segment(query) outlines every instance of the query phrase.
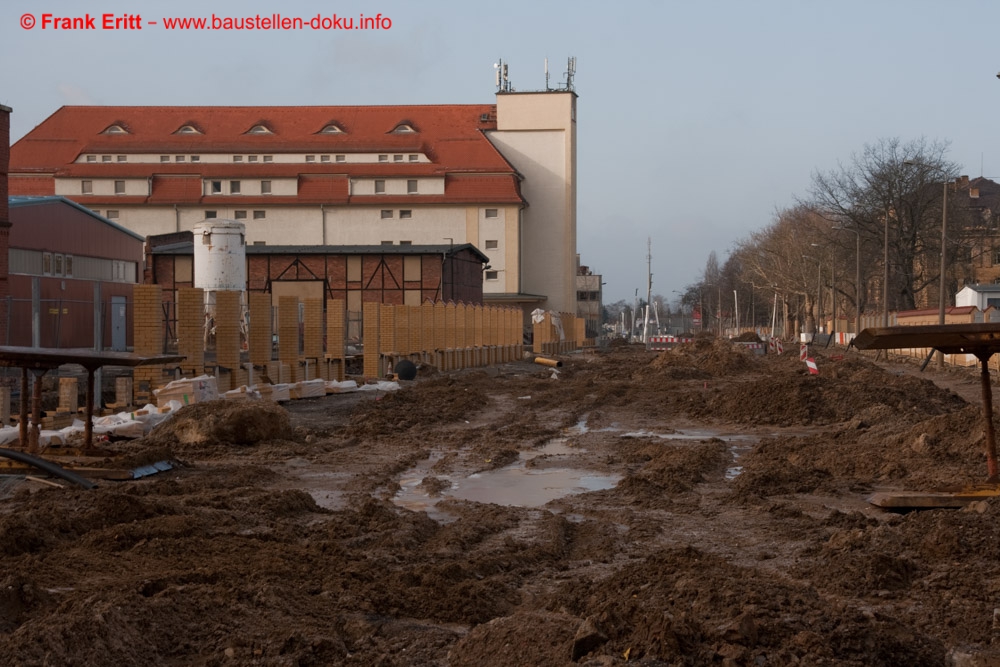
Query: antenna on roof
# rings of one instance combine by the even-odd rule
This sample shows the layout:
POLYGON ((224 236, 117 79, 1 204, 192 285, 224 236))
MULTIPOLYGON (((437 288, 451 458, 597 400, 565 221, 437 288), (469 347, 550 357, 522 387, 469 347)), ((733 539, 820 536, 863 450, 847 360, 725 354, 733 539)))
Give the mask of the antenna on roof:
POLYGON ((498 62, 494 64, 494 68, 496 71, 496 80, 497 92, 513 92, 513 88, 510 83, 508 76, 508 64, 501 59, 498 59, 498 62))
POLYGON ((576 57, 569 57, 567 65, 566 78, 564 89, 568 91, 574 91, 574 78, 576 70, 576 57))
POLYGON ((545 87, 546 91, 550 91, 549 78, 549 72, 548 61, 547 56, 544 61, 545 83, 545 87))

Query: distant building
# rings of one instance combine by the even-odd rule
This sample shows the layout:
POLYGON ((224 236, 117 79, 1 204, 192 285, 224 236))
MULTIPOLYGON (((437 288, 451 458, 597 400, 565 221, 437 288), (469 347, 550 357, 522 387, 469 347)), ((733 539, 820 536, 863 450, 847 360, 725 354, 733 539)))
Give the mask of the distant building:
POLYGON ((991 306, 996 308, 1000 308, 1000 284, 967 284, 957 293, 955 299, 957 307, 973 306, 981 310, 985 310, 991 306))
POLYGON ((9 320, 0 334, 6 345, 57 347, 94 347, 95 325, 100 328, 103 348, 124 351, 131 345, 132 332, 129 320, 133 286, 141 277, 144 238, 68 199, 56 196, 42 197, 9 197, 9 250, 5 257, 9 259, 9 320))
MULTIPOLYGON (((475 246, 489 259, 481 268, 485 303, 574 312, 576 304, 576 94, 570 90, 531 93, 498 92, 495 104, 402 106, 232 107, 61 107, 11 148, 11 193, 65 196, 144 236, 189 231, 199 222, 216 218, 244 221, 249 249, 259 245, 292 248, 350 246, 475 246)), ((347 300, 354 308, 364 298, 363 289, 347 288, 347 300)))
POLYGON ((591 272, 590 268, 586 266, 578 266, 576 281, 577 297, 576 315, 585 320, 586 338, 597 338, 602 334, 603 304, 602 276, 591 272))

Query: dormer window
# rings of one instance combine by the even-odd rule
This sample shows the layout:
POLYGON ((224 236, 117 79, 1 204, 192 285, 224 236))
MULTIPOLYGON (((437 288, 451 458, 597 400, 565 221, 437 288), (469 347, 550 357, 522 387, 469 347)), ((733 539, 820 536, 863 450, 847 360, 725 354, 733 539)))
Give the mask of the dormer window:
POLYGON ((341 134, 345 131, 336 123, 329 123, 321 129, 319 133, 324 134, 341 134))
POLYGON ((103 130, 102 134, 129 134, 128 130, 121 124, 117 123, 111 125, 104 130, 103 130))
POLYGON ((393 129, 391 133, 398 134, 404 134, 415 133, 417 132, 411 124, 406 122, 404 122, 399 124, 393 129))
POLYGON ((269 134, 273 134, 272 130, 267 127, 268 126, 261 124, 253 126, 249 131, 248 129, 247 134, 264 135, 269 134))
POLYGON ((175 134, 199 135, 203 133, 195 126, 191 124, 187 124, 182 126, 175 131, 175 134))

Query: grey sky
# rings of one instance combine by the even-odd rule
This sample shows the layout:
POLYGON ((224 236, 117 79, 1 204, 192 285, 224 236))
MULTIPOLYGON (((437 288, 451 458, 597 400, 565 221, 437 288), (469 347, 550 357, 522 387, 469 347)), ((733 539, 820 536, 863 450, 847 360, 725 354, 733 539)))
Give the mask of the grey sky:
POLYGON ((196 105, 269 105, 479 103, 493 100, 493 63, 499 56, 509 62, 512 84, 521 91, 544 88, 543 59, 548 55, 554 83, 562 78, 567 55, 577 56, 579 183, 578 247, 584 263, 605 274, 607 301, 626 298, 645 285, 646 236, 653 239, 654 292, 668 295, 698 278, 711 249, 723 259, 735 241, 770 221, 775 210, 806 194, 813 170, 828 170, 880 136, 950 140, 950 156, 970 175, 1000 176, 1000 138, 993 122, 1000 100, 999 3, 981 2, 567 2, 263 2, 119 2, 6 0, 0 12, 0 102, 14 108, 12 139, 17 139, 63 104, 196 105), (267 31, 249 32, 170 31, 148 25, 141 31, 60 32, 19 27, 23 13, 77 16, 140 13, 144 21, 168 16, 325 15, 388 15, 392 28, 379 32, 267 31))

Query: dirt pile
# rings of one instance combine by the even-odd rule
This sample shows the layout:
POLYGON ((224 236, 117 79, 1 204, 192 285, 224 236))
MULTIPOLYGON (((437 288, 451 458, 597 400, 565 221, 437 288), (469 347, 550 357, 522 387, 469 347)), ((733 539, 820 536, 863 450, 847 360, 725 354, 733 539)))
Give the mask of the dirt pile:
POLYGON ((693 342, 680 344, 659 354, 650 364, 653 369, 676 373, 681 369, 688 372, 693 379, 698 373, 708 377, 730 376, 745 373, 757 367, 757 360, 752 352, 728 341, 700 335, 693 342))
POLYGON ((246 446, 273 439, 290 438, 292 434, 288 413, 283 407, 269 401, 229 400, 220 400, 194 404, 183 408, 171 418, 157 426, 143 442, 145 448, 167 447, 179 454, 189 455, 199 453, 220 445, 246 446))

